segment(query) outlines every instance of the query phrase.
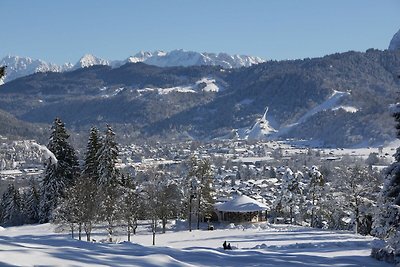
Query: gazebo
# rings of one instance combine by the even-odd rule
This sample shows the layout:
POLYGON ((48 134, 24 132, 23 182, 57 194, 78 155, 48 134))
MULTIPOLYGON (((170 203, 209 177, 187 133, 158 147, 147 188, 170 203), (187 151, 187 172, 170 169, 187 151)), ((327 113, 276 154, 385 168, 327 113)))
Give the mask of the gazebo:
POLYGON ((266 213, 269 208, 268 206, 247 196, 243 195, 240 195, 224 203, 216 204, 215 208, 217 212, 219 221, 238 222, 257 222, 265 220, 266 216, 266 213))

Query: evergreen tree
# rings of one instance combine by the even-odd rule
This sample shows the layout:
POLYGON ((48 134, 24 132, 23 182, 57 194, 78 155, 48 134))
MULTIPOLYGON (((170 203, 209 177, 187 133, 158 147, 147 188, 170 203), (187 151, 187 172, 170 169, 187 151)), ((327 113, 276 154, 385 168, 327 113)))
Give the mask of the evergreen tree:
POLYGON ((25 223, 30 223, 28 224, 37 223, 39 220, 39 203, 40 197, 39 192, 34 180, 32 178, 29 183, 29 188, 24 192, 23 197, 23 212, 25 219, 25 223))
POLYGON ((99 179, 99 151, 101 147, 100 138, 98 130, 96 127, 92 127, 90 131, 89 137, 88 140, 83 169, 83 173, 82 174, 86 177, 88 177, 97 183, 99 179))
MULTIPOLYGON (((379 198, 377 211, 374 217, 373 228, 373 234, 384 240, 383 244, 380 244, 372 249, 372 256, 376 258, 396 263, 400 263, 400 147, 398 147, 395 155, 395 162, 393 163, 387 168, 385 176, 385 182, 379 198)), ((400 104, 397 104, 396 109, 394 112, 393 116, 396 122, 397 138, 400 139, 400 104)))
POLYGON ((13 184, 9 184, 7 189, 4 193, 2 199, 2 203, 1 207, 2 211, 2 223, 5 225, 19 225, 23 223, 23 218, 21 213, 22 209, 21 197, 19 193, 19 190, 15 188, 13 184))
POLYGON ((85 231, 86 235, 87 241, 90 241, 91 232, 93 227, 93 223, 95 222, 98 210, 98 193, 97 184, 99 184, 99 161, 98 157, 101 146, 99 133, 97 127, 92 127, 89 135, 83 168, 80 181, 77 182, 79 196, 82 213, 82 217, 83 227, 85 231))
POLYGON ((302 181, 303 175, 300 173, 295 173, 289 168, 287 168, 281 180, 282 180, 281 185, 280 192, 276 199, 275 206, 280 206, 283 211, 288 211, 291 224, 293 222, 293 218, 295 218, 295 214, 298 214, 302 205, 304 200, 303 195, 304 185, 302 181))
POLYGON ((40 195, 40 210, 39 212, 40 222, 47 222, 53 218, 52 213, 58 205, 58 201, 65 196, 66 189, 73 185, 75 177, 77 177, 79 170, 78 159, 72 146, 68 142, 69 135, 67 133, 63 122, 58 118, 56 118, 52 127, 52 131, 47 148, 54 154, 57 159, 57 163, 53 164, 49 161, 46 167, 44 177, 41 184, 40 195))
POLYGON ((104 186, 115 185, 119 184, 119 172, 116 166, 119 151, 117 144, 115 140, 115 134, 112 129, 108 124, 107 129, 104 136, 103 141, 98 152, 98 168, 99 184, 104 186))
POLYGON ((118 154, 118 147, 115 138, 115 134, 110 126, 107 125, 107 129, 100 148, 98 155, 99 167, 98 172, 99 178, 98 182, 99 186, 98 195, 98 199, 100 204, 99 211, 99 218, 107 222, 107 228, 109 241, 112 242, 113 231, 115 224, 120 218, 120 207, 119 202, 121 194, 121 187, 120 174, 116 166, 118 154))
POLYGON ((6 73, 5 70, 6 66, 1 66, 0 69, 0 81, 3 77, 3 75, 4 77, 6 73))

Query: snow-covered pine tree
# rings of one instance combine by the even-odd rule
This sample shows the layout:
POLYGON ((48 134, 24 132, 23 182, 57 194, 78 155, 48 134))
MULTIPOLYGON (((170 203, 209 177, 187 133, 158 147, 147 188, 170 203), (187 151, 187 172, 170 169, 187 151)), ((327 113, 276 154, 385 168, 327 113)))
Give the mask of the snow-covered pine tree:
POLYGON ((83 176, 88 177, 97 183, 99 179, 99 151, 101 147, 101 142, 98 129, 96 127, 92 127, 90 131, 87 145, 87 149, 85 155, 84 165, 83 168, 83 173, 82 171, 83 176))
POLYGON ((22 198, 24 203, 23 207, 23 211, 25 223, 31 224, 36 223, 39 221, 39 203, 40 197, 38 189, 36 184, 34 180, 32 178, 29 182, 29 186, 27 190, 25 190, 22 198))
POLYGON ((287 168, 282 178, 280 193, 276 200, 276 206, 278 202, 284 211, 288 211, 291 224, 293 222, 293 218, 295 218, 295 215, 299 213, 301 206, 304 201, 303 197, 304 185, 302 181, 303 175, 299 172, 294 173, 290 168, 287 168))
POLYGON ((322 211, 321 209, 324 199, 324 194, 325 180, 323 176, 319 170, 317 166, 312 166, 309 172, 309 176, 308 193, 307 198, 309 207, 308 211, 311 216, 311 224, 310 222, 311 227, 322 227, 321 215, 322 211))
POLYGON ((117 160, 119 151, 118 146, 115 140, 115 134, 111 127, 108 125, 98 153, 98 166, 99 184, 103 186, 115 185, 119 184, 120 175, 118 170, 116 167, 117 160))
MULTIPOLYGON (((395 162, 388 167, 385 174, 385 181, 379 198, 376 212, 374 218, 372 233, 383 240, 380 242, 376 242, 372 249, 372 256, 378 259, 400 264, 400 147, 398 147, 395 155, 395 162)), ((396 122, 397 138, 400 139, 400 103, 397 103, 393 115, 396 122)))
POLYGON ((15 188, 14 184, 9 184, 6 191, 4 193, 2 199, 2 203, 1 207, 2 211, 2 224, 7 226, 14 225, 19 225, 23 223, 23 219, 21 211, 21 197, 18 189, 15 188))
POLYGON ((102 220, 107 222, 107 228, 109 241, 112 242, 113 231, 115 224, 120 218, 120 207, 119 202, 121 194, 121 179, 120 174, 116 166, 118 154, 118 147, 115 138, 115 134, 110 126, 108 124, 98 155, 99 167, 98 172, 99 178, 98 182, 99 186, 98 195, 99 205, 100 203, 99 212, 99 218, 102 220))
POLYGON ((98 198, 97 196, 98 190, 97 186, 99 182, 99 159, 98 157, 101 146, 99 133, 97 127, 92 127, 90 131, 87 145, 87 149, 85 154, 85 158, 82 172, 81 177, 77 183, 80 202, 82 213, 82 217, 83 227, 85 231, 87 241, 91 241, 91 234, 94 223, 96 219, 99 206, 98 205, 98 198))
POLYGON ((68 141, 69 136, 66 131, 64 123, 58 118, 56 118, 53 123, 51 136, 47 147, 55 156, 57 160, 56 164, 52 163, 49 161, 46 167, 44 176, 40 188, 40 200, 39 221, 42 223, 47 222, 52 219, 52 213, 57 206, 60 198, 64 197, 65 190, 74 184, 74 180, 79 173, 79 169, 78 160, 75 151, 68 141))

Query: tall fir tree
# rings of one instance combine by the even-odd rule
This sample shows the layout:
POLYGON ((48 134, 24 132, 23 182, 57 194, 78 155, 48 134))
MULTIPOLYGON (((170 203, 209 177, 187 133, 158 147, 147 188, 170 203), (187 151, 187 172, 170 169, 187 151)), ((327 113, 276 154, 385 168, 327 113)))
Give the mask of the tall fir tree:
MULTIPOLYGON (((398 147, 395 156, 395 162, 388 167, 385 174, 385 181, 378 201, 378 205, 373 224, 373 233, 384 241, 373 247, 372 252, 372 256, 379 259, 400 264, 400 147, 398 147)), ((400 104, 398 103, 394 111, 393 116, 396 122, 397 138, 400 139, 400 104)))
POLYGON ((51 136, 47 147, 55 156, 58 159, 56 164, 49 162, 48 163, 45 170, 45 174, 41 184, 40 193, 40 209, 39 213, 40 221, 43 223, 53 219, 52 214, 54 210, 57 206, 60 199, 64 197, 66 189, 70 187, 74 184, 74 180, 79 173, 79 166, 77 157, 75 151, 68 141, 69 136, 66 131, 64 123, 58 118, 56 118, 53 123, 51 136))
POLYGON ((93 126, 90 130, 82 172, 80 178, 75 185, 76 198, 78 199, 79 207, 81 213, 79 218, 85 232, 87 241, 91 241, 91 233, 93 228, 93 224, 96 220, 98 209, 98 190, 97 186, 99 182, 99 151, 101 147, 101 142, 98 129, 93 126))
POLYGON ((98 182, 99 188, 98 192, 99 204, 99 219, 106 221, 109 241, 112 242, 113 233, 116 222, 120 219, 120 208, 119 201, 121 197, 121 179, 119 171, 116 166, 119 150, 115 138, 115 134, 110 126, 108 125, 98 153, 98 159, 99 165, 98 172, 99 178, 98 182))
POLYGON ((98 161, 98 168, 99 184, 103 186, 116 185, 118 184, 120 177, 119 171, 116 167, 118 156, 119 151, 117 143, 115 140, 115 134, 112 128, 107 124, 107 128, 99 150, 97 155, 98 161))
POLYGON ((83 176, 88 177, 95 182, 99 182, 99 153, 101 146, 101 142, 98 129, 96 127, 92 127, 90 131, 87 146, 82 174, 83 176))
POLYGON ((2 224, 7 226, 14 225, 18 225, 23 223, 21 198, 18 188, 17 190, 13 184, 9 184, 7 189, 4 193, 2 199, 1 207, 2 211, 2 224))
POLYGON ((32 178, 29 183, 29 188, 24 192, 23 197, 23 213, 25 217, 25 223, 37 223, 39 220, 39 203, 40 197, 39 192, 34 180, 32 178))

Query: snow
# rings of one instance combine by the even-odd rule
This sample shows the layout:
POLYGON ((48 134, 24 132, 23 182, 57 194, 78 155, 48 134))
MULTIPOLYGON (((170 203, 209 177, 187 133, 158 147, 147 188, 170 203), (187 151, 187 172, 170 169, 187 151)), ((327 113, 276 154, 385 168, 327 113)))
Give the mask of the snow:
POLYGON ((169 94, 174 92, 183 93, 198 93, 199 91, 208 92, 218 92, 221 90, 221 86, 218 85, 216 79, 215 79, 208 77, 204 77, 197 81, 193 84, 184 86, 180 86, 165 88, 142 88, 137 90, 138 93, 151 92, 157 91, 158 94, 163 95, 169 94))
POLYGON ((85 68, 88 67, 96 65, 110 65, 109 61, 93 56, 95 55, 90 54, 86 54, 74 65, 73 69, 85 68))
MULTIPOLYGON (((56 227, 49 224, 5 228, 1 233, 0 242, 0 261, 1 265, 33 266, 37 265, 56 266, 278 266, 393 266, 370 258, 370 245, 374 238, 355 235, 349 232, 330 231, 283 225, 271 225, 264 223, 257 224, 233 225, 212 231, 198 230, 189 231, 183 230, 170 230, 163 234, 157 234, 156 239, 157 246, 151 246, 151 233, 141 226, 137 235, 132 237, 134 243, 124 242, 125 238, 121 234, 119 243, 96 243, 74 240, 65 232, 54 232, 56 227), (222 250, 222 244, 225 240, 230 243, 234 249, 226 251, 222 250)), ((97 229, 93 238, 99 240, 103 237, 99 235, 102 229, 97 229)))
POLYGON ((202 91, 207 92, 219 92, 220 90, 221 89, 217 86, 216 81, 215 79, 207 78, 203 78, 196 82, 196 84, 198 87, 202 87, 202 91))
POLYGON ((14 79, 38 72, 60 72, 74 70, 81 68, 89 67, 95 65, 106 65, 114 67, 119 67, 127 63, 132 63, 143 62, 147 64, 164 67, 171 66, 213 65, 215 66, 219 65, 225 68, 231 68, 248 67, 252 65, 265 62, 266 61, 258 57, 242 55, 229 55, 225 53, 201 53, 179 49, 168 52, 159 51, 151 52, 141 52, 124 60, 113 60, 111 61, 99 58, 91 54, 84 54, 75 65, 68 63, 61 65, 46 62, 41 60, 9 55, 0 60, 0 66, 8 65, 6 77, 4 77, 4 83, 14 79))
POLYGON ((289 125, 287 125, 279 129, 278 135, 286 134, 288 132, 294 127, 305 122, 309 118, 317 113, 325 110, 334 109, 338 101, 343 97, 350 94, 351 93, 339 91, 334 90, 334 91, 330 97, 322 103, 318 105, 304 114, 297 122, 289 125))
POLYGON ((218 65, 224 68, 231 68, 248 67, 252 65, 262 63, 266 61, 258 57, 243 55, 231 55, 224 53, 214 54, 216 53, 209 53, 205 52, 201 53, 192 51, 186 51, 182 49, 178 49, 167 52, 160 51, 150 52, 145 52, 141 51, 134 56, 127 59, 126 62, 143 62, 147 64, 154 65, 162 67, 173 66, 181 66, 204 65, 212 65, 216 66, 218 65))
POLYGON ((269 208, 264 204, 259 202, 249 197, 244 195, 240 195, 222 204, 216 206, 216 209, 220 211, 227 212, 250 212, 267 210, 269 208))
POLYGON ((358 108, 351 106, 339 106, 332 109, 333 110, 337 110, 341 109, 345 111, 345 112, 354 113, 358 111, 358 108))
POLYGON ((34 59, 28 57, 24 57, 8 55, 0 60, 0 66, 7 66, 6 73, 5 77, 3 77, 2 81, 7 82, 17 78, 32 74, 38 72, 46 72, 50 71, 55 72, 60 72, 65 71, 71 69, 72 65, 68 63, 60 66, 55 64, 45 62, 45 61, 34 59))
POLYGON ((257 120, 251 129, 246 131, 245 133, 246 135, 245 139, 254 140, 260 140, 267 139, 268 136, 276 132, 276 130, 270 126, 269 122, 267 118, 268 107, 267 107, 261 119, 257 120))
POLYGON ((35 148, 39 149, 42 154, 43 158, 47 160, 50 159, 50 163, 53 164, 57 164, 58 161, 54 154, 49 150, 46 146, 35 143, 36 142, 32 142, 30 143, 31 147, 35 147, 35 148))

